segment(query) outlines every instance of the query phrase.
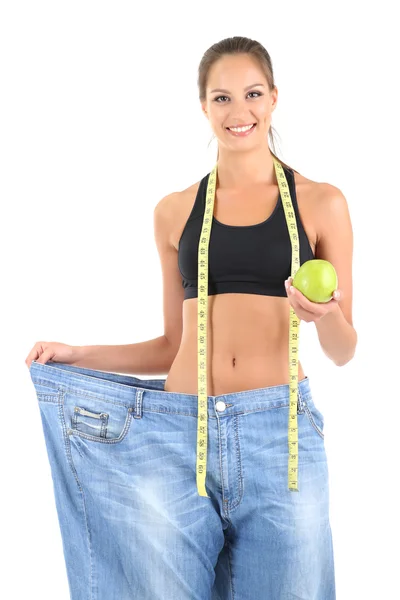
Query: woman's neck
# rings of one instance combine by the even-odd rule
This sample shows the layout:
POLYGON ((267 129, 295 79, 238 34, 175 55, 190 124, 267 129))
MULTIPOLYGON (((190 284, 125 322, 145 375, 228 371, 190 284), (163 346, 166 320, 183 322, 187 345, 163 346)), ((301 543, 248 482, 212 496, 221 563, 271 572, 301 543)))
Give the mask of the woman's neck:
POLYGON ((276 183, 275 167, 273 161, 273 156, 267 145, 249 152, 236 152, 220 148, 217 164, 218 188, 239 188, 257 184, 264 183, 272 185, 276 183))

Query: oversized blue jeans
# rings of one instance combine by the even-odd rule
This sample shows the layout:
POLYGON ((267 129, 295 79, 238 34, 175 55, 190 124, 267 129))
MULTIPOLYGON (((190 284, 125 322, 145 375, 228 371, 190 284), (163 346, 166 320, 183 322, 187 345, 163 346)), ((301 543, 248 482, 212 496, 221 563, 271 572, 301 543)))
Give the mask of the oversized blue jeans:
POLYGON ((288 441, 289 385, 280 385, 208 397, 208 442, 206 487, 209 498, 198 495, 196 483, 197 395, 164 391, 165 379, 145 379, 50 362, 43 365, 33 361, 29 370, 38 401, 51 471, 71 598, 81 600, 335 600, 335 585, 332 537, 329 519, 328 472, 323 433, 324 417, 314 404, 308 377, 299 382, 298 407, 298 491, 288 490, 288 441))

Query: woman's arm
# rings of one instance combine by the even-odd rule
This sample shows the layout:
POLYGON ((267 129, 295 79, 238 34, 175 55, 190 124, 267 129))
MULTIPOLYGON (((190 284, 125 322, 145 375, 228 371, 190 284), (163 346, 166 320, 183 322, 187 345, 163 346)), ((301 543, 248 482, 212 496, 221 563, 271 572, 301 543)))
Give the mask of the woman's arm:
POLYGON ((74 347, 77 358, 72 364, 81 367, 120 373, 135 374, 163 375, 168 373, 178 350, 176 344, 170 343, 166 336, 164 335, 148 341, 124 345, 95 345, 74 347))
POLYGON ((180 200, 180 193, 176 192, 168 195, 161 199, 155 207, 153 215, 154 237, 159 255, 163 284, 164 335, 148 341, 133 344, 109 346, 110 345, 83 346, 75 348, 78 358, 72 364, 83 367, 121 373, 160 375, 168 374, 181 344, 183 324, 182 319, 182 307, 184 295, 178 264, 177 251, 171 242, 171 235, 174 226, 175 206, 180 200))
POLYGON ((327 356, 338 366, 343 366, 353 358, 357 343, 357 333, 352 325, 351 326, 345 318, 339 303, 335 310, 326 314, 324 317, 315 322, 321 347, 327 356))
POLYGON ((338 287, 341 293, 338 304, 334 310, 315 322, 321 346, 327 356, 338 366, 343 366, 353 358, 357 343, 357 333, 353 326, 352 311, 352 270, 353 248, 353 231, 348 206, 346 199, 340 190, 334 186, 323 183, 321 193, 316 209, 317 227, 317 245, 315 258, 327 260, 334 265, 338 278, 338 287))

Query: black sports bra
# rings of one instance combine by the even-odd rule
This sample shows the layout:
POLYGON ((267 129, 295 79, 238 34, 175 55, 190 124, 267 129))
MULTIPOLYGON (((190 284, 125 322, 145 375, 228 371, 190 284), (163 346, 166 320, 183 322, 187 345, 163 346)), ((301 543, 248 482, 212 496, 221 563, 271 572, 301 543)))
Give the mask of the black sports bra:
MULTIPOLYGON (((237 226, 222 224, 213 217, 209 245, 208 295, 227 293, 244 293, 287 297, 284 281, 291 275, 292 248, 280 192, 278 201, 271 215, 264 221, 255 225, 237 226)), ((210 172, 201 180, 192 210, 181 235, 178 248, 178 263, 182 278, 182 285, 184 289, 184 299, 197 297, 198 257, 198 248, 204 213, 208 180, 210 172)), ((295 213, 300 243, 300 265, 315 257, 300 218, 298 207, 293 170, 283 166, 286 176, 295 213)))

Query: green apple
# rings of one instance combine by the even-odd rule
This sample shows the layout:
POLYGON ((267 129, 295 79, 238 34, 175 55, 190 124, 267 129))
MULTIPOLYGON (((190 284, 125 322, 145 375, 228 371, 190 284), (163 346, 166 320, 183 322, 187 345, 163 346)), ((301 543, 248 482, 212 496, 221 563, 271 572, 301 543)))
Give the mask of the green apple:
POLYGON ((300 266, 293 279, 292 285, 297 289, 312 302, 323 303, 329 302, 333 296, 333 292, 337 289, 338 281, 336 270, 330 262, 322 259, 313 259, 305 262, 300 266))

